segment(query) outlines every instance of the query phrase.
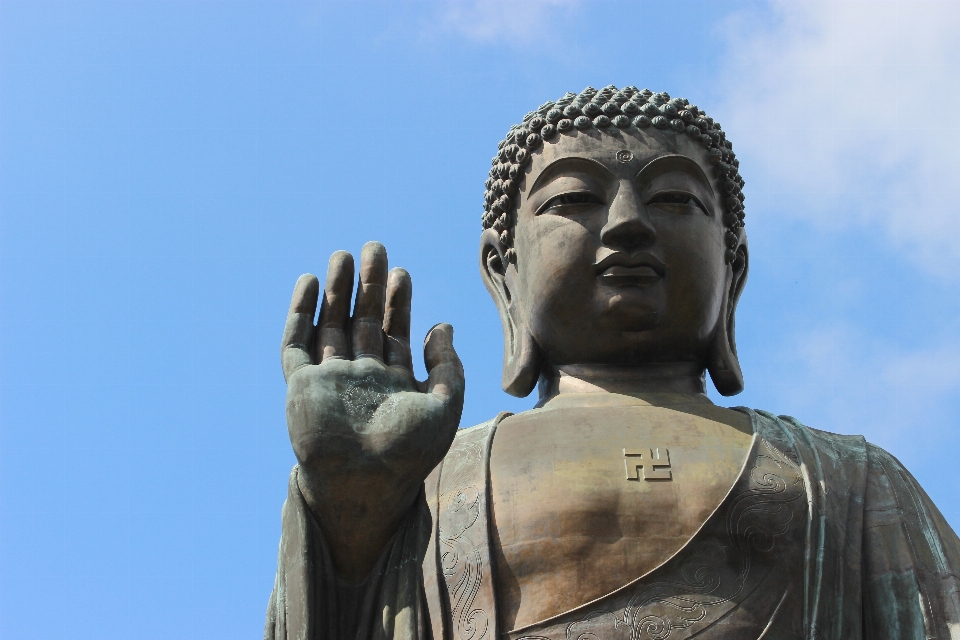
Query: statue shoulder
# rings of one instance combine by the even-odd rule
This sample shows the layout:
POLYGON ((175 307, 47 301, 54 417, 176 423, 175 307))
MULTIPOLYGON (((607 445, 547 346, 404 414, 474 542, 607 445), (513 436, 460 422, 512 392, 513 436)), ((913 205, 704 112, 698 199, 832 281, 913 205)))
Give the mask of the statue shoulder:
POLYGON ((510 412, 501 412, 492 419, 476 425, 459 429, 456 435, 450 451, 452 452, 460 446, 491 438, 497 426, 502 420, 514 414, 510 412))
MULTIPOLYGON (((928 529, 932 527, 953 532, 930 497, 913 475, 895 456, 877 445, 867 443, 868 471, 865 496, 865 507, 871 525, 886 524, 889 519, 896 523, 905 521, 911 522, 919 529, 928 529)), ((954 565, 960 568, 960 539, 955 535, 947 536, 954 558, 954 565)))
POLYGON ((791 449, 798 448, 818 457, 824 456, 849 462, 857 461, 864 465, 867 461, 867 442, 862 435, 849 435, 833 433, 811 427, 788 415, 777 415, 770 412, 742 407, 736 407, 732 409, 746 414, 753 420, 755 432, 785 440, 791 444, 791 449))
POLYGON ((452 464, 459 467, 466 461, 475 464, 484 462, 489 450, 489 446, 497 425, 504 419, 514 414, 508 412, 500 412, 497 416, 490 420, 473 426, 459 429, 455 435, 453 443, 441 462, 433 469, 425 481, 428 494, 438 487, 440 476, 445 465, 452 464))

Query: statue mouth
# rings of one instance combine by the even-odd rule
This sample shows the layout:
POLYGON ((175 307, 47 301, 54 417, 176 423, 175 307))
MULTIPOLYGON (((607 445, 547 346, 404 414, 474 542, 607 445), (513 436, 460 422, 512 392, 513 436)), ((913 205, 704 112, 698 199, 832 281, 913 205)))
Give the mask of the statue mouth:
POLYGON ((629 255, 618 252, 607 256, 595 265, 598 275, 604 283, 613 286, 648 286, 662 279, 665 273, 665 265, 653 256, 646 253, 640 253, 629 255))

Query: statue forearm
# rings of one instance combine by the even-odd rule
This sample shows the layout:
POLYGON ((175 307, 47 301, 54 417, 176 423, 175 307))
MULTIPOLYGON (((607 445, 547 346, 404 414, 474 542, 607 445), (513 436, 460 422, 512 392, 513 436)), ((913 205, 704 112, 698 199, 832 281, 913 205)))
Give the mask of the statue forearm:
POLYGON ((338 574, 346 582, 359 582, 367 575, 392 537, 400 527, 412 508, 424 480, 416 476, 388 478, 382 474, 363 474, 337 473, 332 477, 307 471, 301 466, 298 476, 298 486, 311 513, 319 523, 338 574))

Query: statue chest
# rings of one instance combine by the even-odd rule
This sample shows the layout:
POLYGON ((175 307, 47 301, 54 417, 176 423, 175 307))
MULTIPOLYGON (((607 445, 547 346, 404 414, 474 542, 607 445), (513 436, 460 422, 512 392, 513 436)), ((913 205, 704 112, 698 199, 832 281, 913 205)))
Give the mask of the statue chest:
POLYGON ((739 476, 753 439, 747 416, 706 404, 681 407, 634 406, 573 408, 533 411, 502 421, 493 442, 490 459, 492 529, 498 598, 505 631, 537 622, 606 595, 667 561, 686 544, 724 499, 739 476))

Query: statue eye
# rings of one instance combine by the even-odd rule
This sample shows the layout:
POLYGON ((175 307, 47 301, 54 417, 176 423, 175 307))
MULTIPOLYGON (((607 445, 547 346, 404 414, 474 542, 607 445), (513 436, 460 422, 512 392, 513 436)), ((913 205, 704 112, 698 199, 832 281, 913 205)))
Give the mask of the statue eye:
POLYGON ((706 209, 700 201, 694 196, 688 193, 682 192, 663 192, 655 195, 646 203, 649 205, 659 205, 668 207, 674 209, 678 209, 681 207, 694 207, 700 209, 702 212, 707 213, 706 209))
POLYGON ((584 192, 573 192, 559 195, 552 198, 541 207, 541 211, 545 211, 552 208, 560 206, 570 206, 603 204, 603 201, 592 193, 584 192))

